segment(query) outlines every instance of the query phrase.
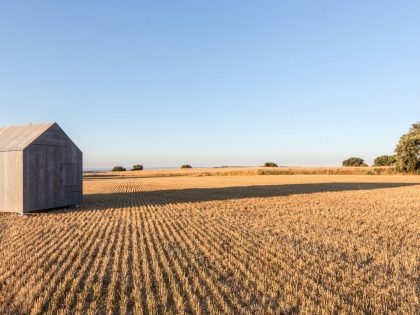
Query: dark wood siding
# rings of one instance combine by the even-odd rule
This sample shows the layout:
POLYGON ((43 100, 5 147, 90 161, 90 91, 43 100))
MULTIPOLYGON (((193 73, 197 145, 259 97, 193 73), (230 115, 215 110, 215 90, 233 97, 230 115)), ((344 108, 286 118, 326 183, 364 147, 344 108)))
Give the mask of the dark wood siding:
POLYGON ((66 158, 66 147, 62 146, 52 146, 48 145, 47 148, 47 208, 53 208, 62 206, 66 204, 66 198, 63 183, 62 169, 63 163, 66 158))
POLYGON ((39 210, 47 208, 47 196, 46 192, 47 186, 47 146, 43 145, 31 145, 25 150, 24 159, 24 197, 24 211, 30 211, 39 210))
POLYGON ((58 125, 53 125, 50 129, 45 132, 28 147, 24 151, 25 160, 24 171, 24 188, 25 212, 39 210, 69 206, 81 203, 83 194, 82 174, 83 170, 83 160, 82 153, 67 136, 58 125))

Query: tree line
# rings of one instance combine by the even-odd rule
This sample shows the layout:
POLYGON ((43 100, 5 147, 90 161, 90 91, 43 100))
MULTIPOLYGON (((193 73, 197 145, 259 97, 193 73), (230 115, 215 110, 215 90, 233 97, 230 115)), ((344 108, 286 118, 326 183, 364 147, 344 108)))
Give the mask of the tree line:
MULTIPOLYGON (((114 172, 123 172, 128 170, 122 166, 116 166, 111 170, 114 172)), ((132 171, 140 171, 144 169, 143 165, 134 165, 131 170, 132 171)), ((188 164, 185 164, 181 166, 181 169, 191 169, 192 167, 192 166, 188 164)))
MULTIPOLYGON (((406 173, 420 173, 420 122, 413 124, 408 133, 402 135, 395 149, 395 155, 382 155, 375 158, 373 166, 394 166, 398 171, 406 173)), ((342 166, 353 166, 357 167, 362 166, 367 166, 362 158, 356 157, 351 157, 342 162, 342 166)))
MULTIPOLYGON (((395 167, 398 171, 406 173, 420 173, 420 122, 413 124, 408 133, 402 135, 395 149, 395 155, 382 155, 375 158, 373 166, 390 166, 395 167)), ((361 157, 350 157, 342 162, 342 165, 346 167, 357 167, 368 166, 361 157)), ((279 167, 275 162, 267 162, 263 165, 266 167, 279 167)), ((134 165, 131 171, 139 171, 144 169, 142 165, 134 165)), ((126 168, 119 166, 115 166, 111 171, 126 171, 126 168)), ((180 169, 190 169, 193 167, 188 164, 183 164, 180 169)))

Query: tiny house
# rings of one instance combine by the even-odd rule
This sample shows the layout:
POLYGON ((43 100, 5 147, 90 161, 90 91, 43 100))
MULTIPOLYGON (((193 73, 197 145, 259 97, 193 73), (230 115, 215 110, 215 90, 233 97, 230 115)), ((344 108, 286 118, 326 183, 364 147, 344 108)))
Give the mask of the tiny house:
POLYGON ((57 123, 6 127, 0 128, 0 212, 16 212, 21 214, 39 210, 78 205, 82 202, 83 191, 82 190, 83 154, 57 123))

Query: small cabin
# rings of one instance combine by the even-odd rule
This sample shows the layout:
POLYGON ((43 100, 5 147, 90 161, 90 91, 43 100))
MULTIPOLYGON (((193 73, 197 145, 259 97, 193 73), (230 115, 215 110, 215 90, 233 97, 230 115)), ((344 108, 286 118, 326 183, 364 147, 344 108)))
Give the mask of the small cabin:
POLYGON ((57 123, 42 124, 6 127, 0 127, 0 212, 14 212, 23 214, 34 211, 63 207, 81 205, 83 192, 82 182, 83 164, 83 155, 81 151, 59 126, 57 123))

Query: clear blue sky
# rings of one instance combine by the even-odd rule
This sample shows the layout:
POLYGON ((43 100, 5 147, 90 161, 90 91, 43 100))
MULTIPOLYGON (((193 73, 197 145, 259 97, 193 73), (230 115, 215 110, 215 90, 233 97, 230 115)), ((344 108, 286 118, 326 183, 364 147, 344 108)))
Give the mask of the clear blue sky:
POLYGON ((177 166, 186 163, 198 166, 233 165, 257 165, 271 160, 283 165, 321 166, 338 165, 348 156, 360 156, 370 163, 376 155, 392 153, 400 135, 408 130, 411 124, 420 120, 420 1, 96 1, 1 1, 0 6, 0 125, 7 125, 57 121, 84 151, 86 169, 143 163, 146 167, 177 166))

